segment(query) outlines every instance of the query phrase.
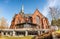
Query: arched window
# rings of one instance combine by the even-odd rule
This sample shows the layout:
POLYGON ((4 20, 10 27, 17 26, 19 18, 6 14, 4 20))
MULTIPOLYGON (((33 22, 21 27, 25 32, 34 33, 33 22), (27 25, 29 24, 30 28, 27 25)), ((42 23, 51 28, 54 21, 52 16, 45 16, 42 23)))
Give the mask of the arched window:
POLYGON ((17 24, 21 24, 19 23, 21 22, 19 18, 18 17, 17 24))
POLYGON ((32 17, 29 17, 29 18, 28 22, 31 23, 32 23, 32 17))
POLYGON ((39 16, 36 16, 36 23, 39 24, 40 24, 40 20, 39 16))

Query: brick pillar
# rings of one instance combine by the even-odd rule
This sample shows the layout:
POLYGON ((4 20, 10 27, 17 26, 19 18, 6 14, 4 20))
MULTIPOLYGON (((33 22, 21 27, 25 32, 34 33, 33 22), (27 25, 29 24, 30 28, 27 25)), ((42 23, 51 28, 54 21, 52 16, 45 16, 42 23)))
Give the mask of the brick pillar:
POLYGON ((8 32, 6 32, 6 36, 8 36, 8 32))
POLYGON ((4 32, 1 32, 1 35, 4 36, 4 32))
POLYGON ((13 34, 11 31, 10 33, 11 37, 13 34))
POLYGON ((15 31, 13 31, 13 36, 15 36, 15 31))
POLYGON ((26 37, 28 35, 28 31, 26 29, 25 34, 26 37))
POLYGON ((40 32, 42 35, 42 30, 40 32))
POLYGON ((38 35, 40 35, 40 31, 38 29, 38 35))

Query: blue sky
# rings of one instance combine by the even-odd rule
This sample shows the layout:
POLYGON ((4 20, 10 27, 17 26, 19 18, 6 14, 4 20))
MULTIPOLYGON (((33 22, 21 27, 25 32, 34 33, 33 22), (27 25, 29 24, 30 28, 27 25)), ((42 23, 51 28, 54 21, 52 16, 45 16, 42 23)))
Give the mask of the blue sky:
POLYGON ((59 0, 58 1, 54 0, 0 0, 0 18, 3 17, 4 17, 8 20, 7 21, 9 24, 9 26, 15 13, 19 13, 21 9, 21 6, 24 5, 24 13, 27 14, 33 14, 37 7, 38 9, 44 16, 49 16, 47 15, 48 13, 48 7, 50 6, 54 6, 60 5, 59 2, 59 0), (52 3, 53 3, 53 4, 52 5, 52 3), (56 4, 57 5, 55 5, 55 4, 56 4))

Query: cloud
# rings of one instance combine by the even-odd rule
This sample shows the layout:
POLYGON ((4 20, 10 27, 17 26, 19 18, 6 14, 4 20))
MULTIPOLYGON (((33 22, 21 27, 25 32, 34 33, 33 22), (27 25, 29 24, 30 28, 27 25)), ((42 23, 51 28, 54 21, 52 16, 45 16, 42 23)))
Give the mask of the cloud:
POLYGON ((53 18, 49 17, 48 12, 49 14, 49 7, 59 7, 60 9, 60 3, 59 5, 60 1, 60 0, 47 0, 47 4, 44 8, 42 12, 45 17, 46 15, 47 19, 48 17, 50 24, 52 19, 53 18))
POLYGON ((49 7, 55 7, 60 6, 59 2, 60 4, 60 0, 47 0, 47 4, 44 8, 42 12, 43 14, 43 15, 47 16, 48 14, 49 7))

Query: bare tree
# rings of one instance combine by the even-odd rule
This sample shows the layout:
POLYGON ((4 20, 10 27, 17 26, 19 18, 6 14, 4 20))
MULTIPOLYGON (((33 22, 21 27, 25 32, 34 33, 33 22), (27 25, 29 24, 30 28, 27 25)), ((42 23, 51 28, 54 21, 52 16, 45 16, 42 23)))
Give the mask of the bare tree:
POLYGON ((49 7, 49 12, 52 18, 52 19, 56 19, 60 17, 60 9, 55 7, 49 7))
POLYGON ((8 28, 8 24, 6 19, 3 17, 0 19, 1 24, 0 22, 1 26, 0 24, 0 29, 3 29, 8 28))
POLYGON ((58 24, 59 24, 57 20, 60 19, 60 8, 58 7, 49 7, 49 14, 50 14, 52 18, 51 25, 55 25, 54 26, 58 24))

